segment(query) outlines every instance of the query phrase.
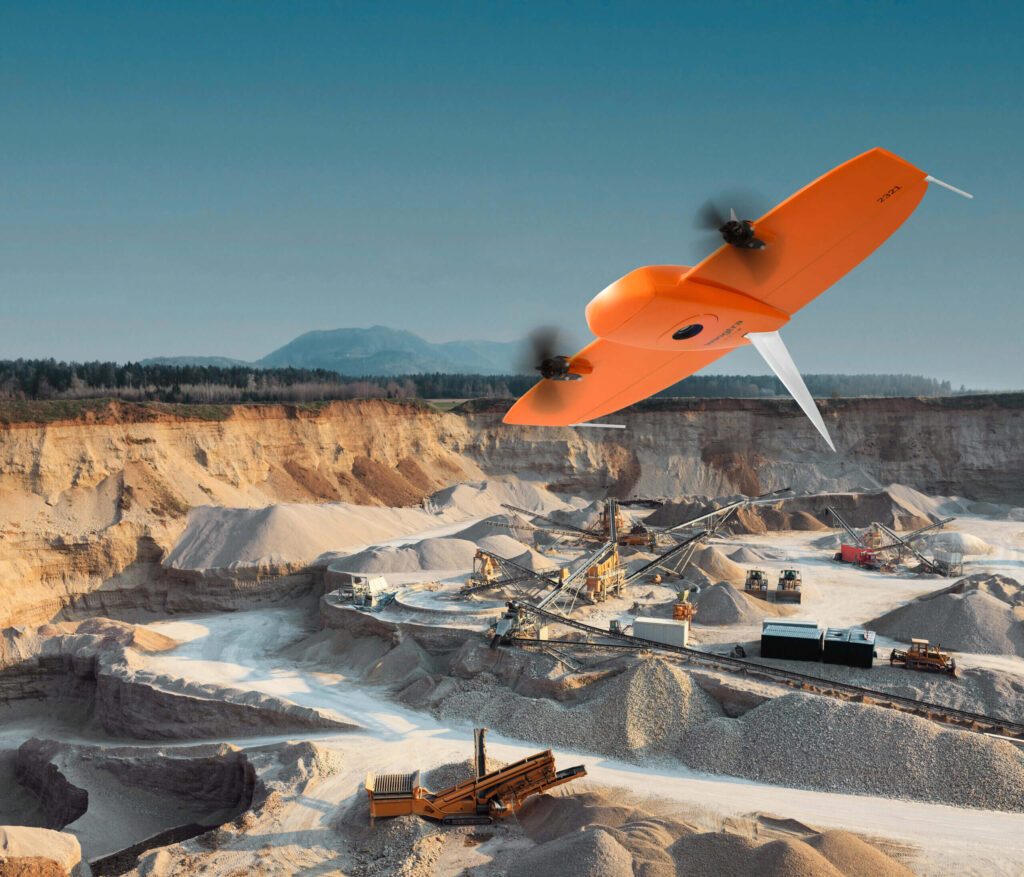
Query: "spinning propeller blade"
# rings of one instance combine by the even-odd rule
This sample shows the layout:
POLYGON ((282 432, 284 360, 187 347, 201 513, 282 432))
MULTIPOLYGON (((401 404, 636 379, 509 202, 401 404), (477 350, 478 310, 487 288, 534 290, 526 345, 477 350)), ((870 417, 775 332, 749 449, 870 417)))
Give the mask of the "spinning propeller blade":
POLYGON ((817 407, 778 332, 747 333, 748 338, 814 425, 834 453, 835 447, 817 407))
MULTIPOLYGON (((574 346, 556 326, 544 326, 536 329, 530 333, 517 362, 518 370, 525 374, 543 372, 546 363, 550 363, 560 356, 570 353, 574 346)), ((544 377, 537 386, 534 396, 537 410, 544 413, 558 411, 562 403, 562 392, 558 382, 544 377)))

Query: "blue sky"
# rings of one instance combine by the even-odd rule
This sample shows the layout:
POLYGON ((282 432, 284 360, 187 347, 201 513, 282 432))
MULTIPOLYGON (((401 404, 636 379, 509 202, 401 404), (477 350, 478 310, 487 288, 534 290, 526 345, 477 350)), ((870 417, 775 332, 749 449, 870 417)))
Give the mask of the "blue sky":
MULTIPOLYGON (((693 214, 706 197, 737 186, 754 188, 770 206, 841 162, 877 144, 977 196, 970 202, 933 187, 911 219, 878 252, 799 314, 783 335, 804 372, 908 372, 993 389, 1024 386, 1020 354, 1024 116, 1020 5, 1005 3, 403 3, 18 3, 0 5, 0 357, 117 358, 193 354, 256 359, 306 330, 383 324, 412 330, 431 340, 517 338, 536 324, 560 323, 581 342, 589 339, 582 309, 603 286, 641 264, 695 262, 693 214)), ((755 354, 742 350, 721 361, 718 372, 764 372, 755 354)))

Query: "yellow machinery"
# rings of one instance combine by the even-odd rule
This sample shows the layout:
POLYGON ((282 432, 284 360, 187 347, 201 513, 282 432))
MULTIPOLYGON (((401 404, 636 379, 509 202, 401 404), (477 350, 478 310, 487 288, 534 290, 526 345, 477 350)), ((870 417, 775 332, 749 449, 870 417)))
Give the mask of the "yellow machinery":
POLYGON ((371 826, 375 818, 405 815, 416 815, 438 820, 447 825, 487 824, 517 811, 528 797, 586 775, 586 769, 581 765, 556 772, 551 750, 537 753, 498 770, 487 772, 484 738, 487 729, 475 729, 474 777, 435 794, 420 785, 420 771, 409 774, 368 774, 365 785, 369 800, 371 826))
POLYGON ((774 595, 774 602, 800 603, 802 598, 802 576, 798 570, 790 569, 784 569, 780 574, 777 585, 777 589, 774 595))
POLYGON ((587 571, 586 584, 588 596, 592 601, 597 602, 605 600, 610 596, 618 595, 625 580, 625 571, 620 562, 619 554, 617 549, 612 551, 606 559, 589 567, 587 571))
POLYGON ((492 556, 478 548, 473 559, 473 571, 465 584, 467 589, 477 589, 489 586, 500 580, 502 576, 500 571, 492 556))
POLYGON ((677 600, 673 605, 673 620, 680 621, 692 621, 698 609, 688 601, 689 591, 687 590, 678 593, 677 600))
POLYGON ((763 570, 757 569, 748 570, 745 582, 745 592, 754 596, 765 598, 768 588, 768 581, 766 573, 763 570))
POLYGON ((940 647, 930 645, 928 640, 918 639, 912 639, 910 648, 906 650, 893 649, 890 655, 890 665, 903 664, 909 669, 945 673, 956 677, 956 666, 955 659, 941 651, 940 647))

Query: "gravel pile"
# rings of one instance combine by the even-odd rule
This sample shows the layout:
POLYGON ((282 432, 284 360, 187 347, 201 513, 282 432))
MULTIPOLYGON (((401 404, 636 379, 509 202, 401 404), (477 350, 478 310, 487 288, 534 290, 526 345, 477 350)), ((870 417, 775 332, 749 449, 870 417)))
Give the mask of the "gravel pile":
POLYGON ((442 510, 454 509, 460 512, 476 516, 503 513, 502 504, 506 503, 546 515, 553 511, 567 508, 567 504, 545 488, 534 484, 513 478, 500 480, 496 479, 477 482, 465 482, 437 492, 430 497, 434 506, 442 510))
POLYGON ((633 856, 615 840, 611 833, 599 826, 563 836, 529 851, 517 858, 509 872, 510 877, 564 877, 568 873, 598 877, 634 877, 633 856))
POLYGON ((723 581, 703 590, 693 599, 698 609, 694 620, 695 624, 722 625, 741 623, 755 623, 768 615, 767 604, 761 609, 753 605, 754 599, 735 589, 727 582, 723 581))
POLYGON ((446 685, 438 686, 436 711, 445 718, 466 718, 517 739, 535 741, 546 747, 582 749, 632 761, 645 756, 669 754, 683 731, 722 714, 719 704, 692 682, 689 674, 664 660, 652 657, 641 660, 615 676, 589 686, 583 691, 585 700, 567 706, 544 698, 527 698, 510 691, 487 672, 468 680, 448 679, 446 685))
POLYGON ((694 554, 691 563, 707 574, 712 581, 745 581, 745 570, 731 560, 719 550, 711 546, 707 546, 697 550, 694 554))
POLYGON ((831 791, 907 798, 989 809, 1024 811, 1024 754, 1012 744, 968 732, 946 730, 932 722, 887 709, 795 693, 766 702, 736 719, 717 719, 685 732, 677 753, 688 764, 699 770, 750 778, 764 782, 831 791))
POLYGON ((995 549, 988 543, 978 537, 966 533, 953 531, 949 532, 942 532, 927 536, 924 540, 930 552, 938 551, 963 554, 964 555, 985 555, 993 553, 995 549))
POLYGON ((1000 654, 1024 656, 1024 622, 1016 618, 1014 611, 1017 597, 1001 582, 974 582, 966 585, 962 593, 943 592, 936 595, 927 595, 881 616, 865 625, 881 634, 905 642, 913 638, 923 638, 952 650, 982 654, 1000 654), (1014 602, 1005 601, 995 594, 1007 594, 1014 602))
POLYGON ((765 558, 762 554, 748 547, 741 547, 727 556, 738 564, 754 564, 762 562, 765 558))
MULTIPOLYGON (((473 759, 467 759, 463 761, 445 763, 422 774, 421 781, 425 787, 435 792, 441 791, 464 781, 474 778, 475 772, 475 763, 473 759)), ((487 757, 486 762, 487 773, 505 767, 507 762, 487 757)))

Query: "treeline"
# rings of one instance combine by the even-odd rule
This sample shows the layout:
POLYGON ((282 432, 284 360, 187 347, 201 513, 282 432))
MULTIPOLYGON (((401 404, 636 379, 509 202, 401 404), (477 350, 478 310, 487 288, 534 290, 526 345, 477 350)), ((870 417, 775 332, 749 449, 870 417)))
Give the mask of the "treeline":
MULTIPOLYGON (((537 381, 536 375, 489 376, 439 373, 353 379, 325 369, 262 369, 246 366, 208 366, 99 362, 66 362, 18 359, 0 361, 0 400, 14 401, 119 397, 127 400, 199 403, 318 401, 361 397, 447 399, 519 397, 537 381)), ((804 376, 810 392, 817 397, 890 396, 946 396, 954 393, 949 382, 911 375, 811 375, 804 376)), ((657 394, 661 397, 752 398, 788 395, 775 376, 695 375, 657 394)))

